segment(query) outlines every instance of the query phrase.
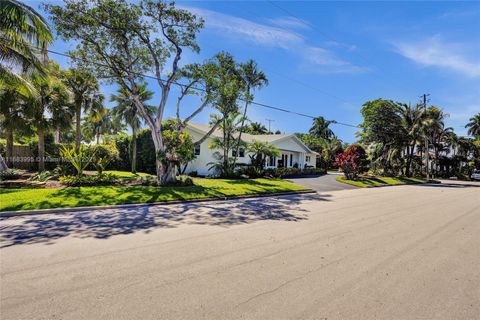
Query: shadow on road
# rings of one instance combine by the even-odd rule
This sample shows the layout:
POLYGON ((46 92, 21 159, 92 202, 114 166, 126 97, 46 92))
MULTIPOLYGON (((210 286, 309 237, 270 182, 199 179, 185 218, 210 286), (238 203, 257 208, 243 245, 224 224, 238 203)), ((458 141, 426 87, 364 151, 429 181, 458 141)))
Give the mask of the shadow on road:
POLYGON ((2 224, 0 231, 1 248, 17 245, 38 243, 51 244, 56 240, 68 236, 83 238, 93 237, 100 239, 105 239, 115 235, 128 234, 141 231, 148 232, 158 228, 173 228, 183 224, 192 224, 226 226, 251 223, 264 220, 299 221, 307 218, 305 211, 298 206, 303 202, 311 200, 322 201, 328 201, 329 195, 309 194, 278 197, 256 198, 218 202, 185 203, 181 205, 151 206, 123 209, 113 209, 82 211, 70 214, 53 215, 53 214, 1 219, 2 224))
POLYGON ((480 183, 472 182, 448 182, 442 181, 441 183, 437 183, 429 184, 431 183, 423 184, 419 184, 417 185, 423 187, 444 188, 480 188, 480 183))

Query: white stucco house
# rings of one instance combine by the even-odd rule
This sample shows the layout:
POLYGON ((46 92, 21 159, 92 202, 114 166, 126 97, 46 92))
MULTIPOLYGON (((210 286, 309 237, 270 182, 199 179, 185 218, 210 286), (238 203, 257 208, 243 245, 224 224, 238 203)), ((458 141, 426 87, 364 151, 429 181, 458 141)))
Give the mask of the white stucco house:
MULTIPOLYGON (((312 168, 316 167, 316 158, 318 154, 307 147, 298 137, 293 134, 281 134, 253 135, 242 132, 242 142, 250 143, 256 140, 273 144, 280 150, 281 156, 266 159, 266 168, 289 167, 307 168, 312 168)), ((221 130, 216 130, 194 150, 196 158, 188 164, 185 173, 189 173, 195 171, 200 175, 210 175, 214 172, 209 171, 209 163, 216 161, 213 155, 216 150, 210 149, 209 146, 214 138, 223 136, 221 130)), ((189 122, 186 128, 194 142, 199 140, 210 130, 209 126, 193 122, 189 122)), ((242 164, 250 164, 251 160, 249 152, 240 147, 237 163, 242 164)))

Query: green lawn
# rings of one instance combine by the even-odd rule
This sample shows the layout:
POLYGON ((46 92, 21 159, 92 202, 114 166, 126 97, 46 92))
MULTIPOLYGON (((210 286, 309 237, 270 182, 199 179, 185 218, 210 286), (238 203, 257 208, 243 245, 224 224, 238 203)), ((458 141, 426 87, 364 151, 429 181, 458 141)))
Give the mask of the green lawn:
POLYGON ((72 187, 66 188, 40 189, 0 189, 0 211, 41 209, 71 207, 108 205, 138 203, 148 203, 164 201, 218 197, 237 195, 247 195, 265 193, 307 190, 305 188, 283 180, 260 179, 240 180, 194 178, 195 186, 182 187, 125 186, 72 187))
POLYGON ((340 182, 352 185, 359 187, 371 187, 380 186, 393 185, 414 184, 424 183, 427 181, 424 179, 415 178, 399 177, 378 177, 360 178, 357 180, 348 180, 343 177, 337 177, 336 180, 340 182))

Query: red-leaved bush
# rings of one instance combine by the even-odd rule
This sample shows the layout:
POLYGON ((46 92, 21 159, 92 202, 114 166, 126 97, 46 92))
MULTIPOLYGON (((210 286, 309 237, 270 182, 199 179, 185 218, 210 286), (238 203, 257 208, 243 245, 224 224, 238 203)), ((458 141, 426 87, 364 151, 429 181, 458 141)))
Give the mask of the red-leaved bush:
POLYGON ((352 145, 344 152, 340 154, 336 155, 335 161, 335 165, 342 169, 346 179, 351 180, 356 179, 360 170, 361 166, 361 155, 359 151, 357 146, 352 145))

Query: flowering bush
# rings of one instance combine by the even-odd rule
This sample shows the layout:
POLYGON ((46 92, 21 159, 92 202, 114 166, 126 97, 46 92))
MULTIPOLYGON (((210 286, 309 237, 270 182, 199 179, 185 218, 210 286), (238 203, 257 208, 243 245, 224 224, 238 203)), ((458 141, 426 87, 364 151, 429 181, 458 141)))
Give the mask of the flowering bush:
POLYGON ((355 180, 357 177, 361 167, 361 154, 357 146, 353 145, 344 152, 340 154, 336 155, 335 161, 335 165, 342 169, 346 179, 351 180, 355 180))

